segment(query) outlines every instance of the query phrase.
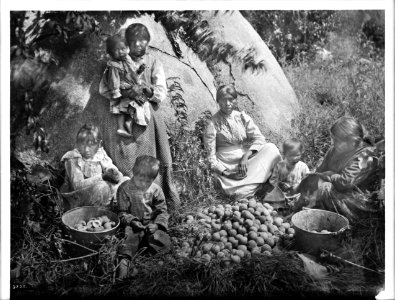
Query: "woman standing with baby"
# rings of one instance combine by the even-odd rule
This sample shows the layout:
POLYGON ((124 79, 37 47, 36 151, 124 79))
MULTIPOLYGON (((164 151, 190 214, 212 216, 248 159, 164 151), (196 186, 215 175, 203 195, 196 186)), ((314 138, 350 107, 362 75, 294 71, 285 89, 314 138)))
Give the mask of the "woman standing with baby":
MULTIPOLYGON (((132 174, 132 168, 137 157, 143 155, 149 155, 157 158, 161 163, 161 168, 156 181, 163 189, 169 208, 176 208, 179 204, 179 196, 172 182, 172 177, 171 173, 172 161, 165 124, 159 110, 161 102, 165 100, 167 96, 166 76, 162 65, 148 49, 151 36, 146 26, 140 23, 130 24, 125 33, 125 39, 129 52, 126 62, 131 71, 138 75, 138 80, 125 89, 119 88, 122 99, 127 99, 128 102, 133 101, 134 110, 132 110, 134 118, 132 120, 129 113, 125 115, 125 127, 122 126, 122 118, 113 114, 108 114, 102 124, 104 141, 109 154, 123 174, 132 174), (136 118, 139 111, 139 106, 143 108, 143 115, 150 118, 145 126, 139 125, 136 118), (146 113, 147 104, 149 108, 149 114, 146 113)), ((102 94, 113 101, 114 97, 110 98, 101 90, 102 94)), ((118 93, 115 98, 120 98, 118 93)))

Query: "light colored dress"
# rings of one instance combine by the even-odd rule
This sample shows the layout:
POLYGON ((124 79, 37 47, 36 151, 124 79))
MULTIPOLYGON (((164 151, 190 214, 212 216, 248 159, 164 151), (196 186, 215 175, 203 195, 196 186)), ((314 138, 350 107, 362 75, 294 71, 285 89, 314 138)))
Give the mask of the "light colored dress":
POLYGON ((281 160, 283 161, 278 162, 273 171, 273 173, 270 179, 270 183, 274 186, 278 186, 278 183, 282 182, 287 184, 294 189, 299 185, 302 180, 309 172, 309 168, 305 163, 301 161, 297 162, 292 170, 288 170, 285 160, 281 160))
POLYGON ((84 159, 78 150, 76 149, 69 151, 63 156, 61 160, 64 164, 66 173, 65 181, 60 190, 62 196, 66 199, 65 208, 69 209, 82 206, 104 206, 109 205, 112 198, 116 196, 116 192, 119 185, 130 178, 125 176, 121 178, 120 182, 116 184, 102 179, 102 174, 108 169, 113 168, 119 170, 112 162, 111 158, 106 154, 105 150, 101 147, 92 159, 84 159))
POLYGON ((280 152, 274 144, 266 142, 265 138, 251 118, 245 112, 233 111, 230 115, 226 115, 219 111, 212 118, 208 123, 204 135, 204 140, 206 148, 208 152, 208 157, 212 170, 215 172, 224 193, 230 195, 235 195, 236 199, 248 196, 253 195, 262 183, 267 181, 271 174, 274 167, 281 158, 280 152), (225 170, 233 171, 238 169, 239 163, 242 157, 248 150, 256 151, 255 155, 249 158, 247 166, 247 176, 241 180, 235 180, 219 175, 225 170))
POLYGON ((99 85, 99 93, 110 100, 110 112, 114 114, 128 113, 129 105, 135 109, 134 120, 135 123, 142 126, 147 126, 151 117, 149 102, 145 102, 142 106, 138 105, 135 101, 128 98, 121 99, 120 103, 116 105, 114 99, 122 97, 121 90, 127 90, 138 84, 141 84, 141 78, 137 73, 138 67, 128 55, 125 61, 121 61, 109 60, 99 85))

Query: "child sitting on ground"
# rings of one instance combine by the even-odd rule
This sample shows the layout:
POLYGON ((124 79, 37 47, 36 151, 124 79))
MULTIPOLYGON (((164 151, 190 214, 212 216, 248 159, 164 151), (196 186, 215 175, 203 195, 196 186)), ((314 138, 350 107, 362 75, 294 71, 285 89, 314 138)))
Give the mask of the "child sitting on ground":
POLYGON ((168 213, 165 198, 162 189, 154 181, 158 174, 160 163, 156 158, 146 155, 137 157, 133 170, 133 177, 121 185, 118 190, 117 195, 119 215, 121 222, 125 227, 125 231, 126 239, 119 252, 123 257, 120 263, 118 276, 121 280, 126 277, 130 268, 136 270, 131 262, 138 249, 145 246, 152 252, 167 251, 170 246, 170 238, 166 232, 168 228, 168 213))
POLYGON ((144 89, 140 89, 142 82, 140 78, 145 69, 145 65, 141 65, 135 72, 132 66, 131 58, 128 54, 129 50, 124 41, 118 36, 113 36, 108 38, 106 42, 107 52, 111 58, 107 63, 107 67, 100 82, 99 91, 102 95, 110 99, 110 112, 117 115, 118 126, 117 133, 124 137, 131 137, 133 122, 142 126, 147 126, 150 120, 150 109, 148 101, 141 101, 142 105, 138 104, 139 98, 144 97, 144 89), (137 93, 134 98, 122 98, 121 90, 130 90, 135 88, 143 93, 137 93), (125 123, 125 115, 129 114, 132 120, 125 123))
POLYGON ((300 196, 293 205, 292 211, 296 212, 302 209, 302 207, 315 208, 320 208, 317 202, 318 197, 319 189, 324 182, 319 175, 315 174, 308 174, 300 183, 296 191, 296 192, 300 193, 300 196))
POLYGON ((124 181, 129 179, 129 177, 124 177, 101 146, 102 140, 101 134, 99 128, 92 124, 85 124, 79 130, 76 137, 76 148, 66 153, 61 160, 64 164, 66 173, 65 181, 60 190, 65 201, 64 205, 66 210, 82 206, 106 206, 110 204, 112 198, 116 195, 116 191, 119 185, 124 181))
POLYGON ((305 175, 309 173, 309 168, 304 162, 300 161, 304 149, 303 145, 297 138, 292 138, 283 142, 282 149, 284 158, 282 161, 278 162, 274 169, 271 177, 269 182, 274 186, 277 187, 286 194, 291 195, 295 194, 297 188, 299 184, 305 176, 305 175))

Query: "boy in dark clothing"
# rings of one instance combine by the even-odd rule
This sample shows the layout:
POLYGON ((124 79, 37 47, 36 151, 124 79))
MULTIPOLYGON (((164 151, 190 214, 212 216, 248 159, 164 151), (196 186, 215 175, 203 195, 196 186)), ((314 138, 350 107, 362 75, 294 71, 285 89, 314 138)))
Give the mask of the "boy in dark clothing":
POLYGON ((131 266, 131 260, 139 248, 146 246, 151 250, 155 252, 166 250, 170 247, 170 239, 167 233, 169 216, 167 210, 166 201, 162 189, 158 185, 153 182, 157 176, 159 171, 159 160, 151 156, 144 155, 137 158, 133 169, 133 177, 119 186, 117 193, 117 202, 120 220, 125 227, 125 231, 126 239, 119 252, 124 257, 121 261, 119 268, 119 279, 125 278, 128 274, 128 270, 131 266))

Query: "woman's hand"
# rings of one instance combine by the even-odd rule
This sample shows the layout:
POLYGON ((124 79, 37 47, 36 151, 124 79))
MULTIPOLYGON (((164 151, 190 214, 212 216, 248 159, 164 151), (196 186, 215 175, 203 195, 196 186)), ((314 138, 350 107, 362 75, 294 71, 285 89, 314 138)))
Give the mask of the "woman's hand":
POLYGON ((147 83, 143 83, 142 86, 142 90, 145 96, 149 98, 150 98, 154 95, 154 91, 152 86, 150 85, 145 84, 147 83))
POLYGON ((135 97, 134 100, 138 105, 142 106, 147 100, 143 95, 139 95, 135 97))
POLYGON ((154 223, 152 224, 148 224, 147 227, 148 232, 152 234, 156 232, 158 229, 158 225, 154 223))
POLYGON ((333 171, 324 171, 326 172, 318 173, 314 173, 317 175, 323 180, 327 182, 331 181, 330 180, 330 176, 336 173, 332 172, 333 171))
POLYGON ((247 169, 248 155, 249 157, 248 152, 247 153, 243 155, 242 159, 241 159, 239 164, 238 171, 239 175, 245 177, 247 174, 247 169))
POLYGON ((245 178, 246 176, 247 175, 242 175, 237 171, 232 171, 226 170, 221 174, 224 176, 231 179, 236 180, 241 180, 245 178))
POLYGON ((284 192, 289 192, 291 188, 291 185, 287 184, 289 183, 283 182, 278 182, 278 187, 284 192))
POLYGON ((139 85, 135 85, 129 89, 121 89, 121 93, 123 98, 128 98, 132 100, 138 95, 140 95, 142 92, 141 87, 139 85))

